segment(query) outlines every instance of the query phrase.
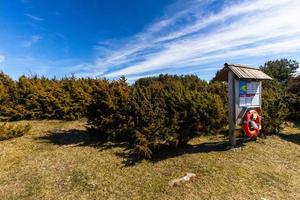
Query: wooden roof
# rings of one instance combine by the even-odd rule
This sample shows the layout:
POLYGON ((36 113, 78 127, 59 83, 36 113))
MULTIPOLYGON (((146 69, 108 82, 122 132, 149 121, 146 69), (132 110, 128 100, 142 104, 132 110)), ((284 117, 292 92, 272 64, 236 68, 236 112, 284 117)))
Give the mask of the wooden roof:
POLYGON ((229 64, 225 63, 224 66, 224 67, 218 74, 217 73, 216 80, 223 81, 228 81, 228 71, 230 70, 235 74, 237 78, 242 79, 247 79, 266 80, 272 80, 272 78, 260 70, 259 69, 241 65, 237 64, 229 64))

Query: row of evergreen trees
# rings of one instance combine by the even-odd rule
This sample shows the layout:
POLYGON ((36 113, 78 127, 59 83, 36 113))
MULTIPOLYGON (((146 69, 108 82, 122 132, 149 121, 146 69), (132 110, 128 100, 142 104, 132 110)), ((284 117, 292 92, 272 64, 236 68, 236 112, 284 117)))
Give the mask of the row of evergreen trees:
POLYGON ((55 119, 74 120, 86 116, 86 110, 91 100, 91 94, 94 87, 97 87, 98 82, 101 82, 105 80, 102 80, 86 78, 78 79, 74 77, 66 78, 58 80, 59 79, 50 79, 43 77, 40 78, 36 76, 31 77, 21 76, 18 81, 14 81, 8 76, 3 73, 0 73, 0 117, 3 119, 13 120, 32 119, 55 119))
MULTIPOLYGON (((0 117, 4 120, 39 119, 57 119, 72 120, 84 117, 88 117, 88 126, 90 131, 109 140, 130 142, 133 148, 133 152, 145 157, 149 157, 163 145, 175 146, 186 143, 189 139, 200 133, 219 133, 227 124, 227 85, 223 83, 212 81, 208 83, 195 76, 179 76, 161 75, 157 77, 143 78, 136 81, 134 85, 129 85, 124 78, 114 81, 103 79, 79 78, 74 77, 59 79, 50 79, 43 77, 30 77, 22 76, 16 81, 3 73, 0 73, 0 117)), ((264 81, 263 86, 263 99, 264 123, 263 128, 266 133, 277 133, 283 120, 300 120, 300 77, 293 78, 291 74, 299 67, 296 62, 283 59, 268 62, 260 68, 273 77, 274 81, 264 81)))

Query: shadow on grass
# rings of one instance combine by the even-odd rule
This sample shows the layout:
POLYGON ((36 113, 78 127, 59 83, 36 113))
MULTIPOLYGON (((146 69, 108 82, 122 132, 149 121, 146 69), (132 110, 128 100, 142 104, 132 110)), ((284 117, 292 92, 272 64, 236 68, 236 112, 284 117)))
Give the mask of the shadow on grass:
POLYGON ((286 131, 286 133, 279 133, 278 136, 282 139, 296 144, 300 145, 300 122, 294 122, 292 128, 293 126, 293 131, 289 132, 290 131, 286 131))
POLYGON ((284 140, 300 145, 300 133, 294 134, 285 134, 282 133, 278 134, 279 137, 284 140))
POLYGON ((82 146, 91 146, 99 149, 102 150, 110 149, 116 147, 125 147, 128 145, 124 142, 119 142, 113 143, 108 141, 106 138, 90 134, 85 130, 72 129, 68 130, 50 131, 47 135, 36 138, 37 140, 41 140, 45 142, 50 143, 61 146, 67 145, 82 146))
MULTIPOLYGON (((227 151, 231 149, 228 141, 222 141, 218 142, 207 142, 199 144, 191 145, 192 144, 187 144, 183 146, 179 146, 178 148, 171 148, 168 146, 163 146, 158 150, 160 151, 154 151, 151 159, 149 159, 150 162, 155 163, 171 158, 172 158, 187 154, 196 154, 201 153, 218 152, 227 151)), ((138 158, 135 154, 131 154, 130 151, 125 151, 120 153, 116 153, 116 155, 123 158, 127 158, 123 161, 124 166, 127 167, 132 166, 144 160, 143 158, 138 158)), ((251 140, 238 139, 236 148, 239 148, 245 146, 244 143, 251 141, 251 140)))
MULTIPOLYGON (((132 146, 125 142, 110 142, 105 138, 97 136, 90 134, 85 130, 72 129, 68 130, 53 131, 48 133, 47 135, 35 138, 44 142, 53 144, 61 146, 67 145, 82 146, 91 146, 100 150, 105 150, 110 149, 116 147, 123 147, 122 151, 116 152, 115 155, 124 159, 123 163, 125 167, 134 165, 144 160, 133 153, 132 146)), ((154 151, 151 159, 148 160, 153 163, 154 163, 171 158, 180 156, 186 154, 192 154, 214 152, 226 151, 230 149, 229 144, 224 138, 224 141, 216 142, 207 142, 193 145, 189 144, 184 145, 177 148, 172 148, 168 146, 162 146, 158 151, 154 151)), ((240 139, 237 142, 237 147, 243 147, 245 142, 248 140, 240 139)))

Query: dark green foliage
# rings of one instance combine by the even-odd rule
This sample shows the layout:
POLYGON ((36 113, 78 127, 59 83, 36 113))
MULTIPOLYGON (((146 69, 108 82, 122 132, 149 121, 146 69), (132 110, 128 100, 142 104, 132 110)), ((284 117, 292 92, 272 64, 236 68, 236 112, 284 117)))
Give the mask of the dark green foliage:
POLYGON ((0 127, 0 141, 9 139, 13 138, 20 137, 26 134, 30 131, 31 127, 29 124, 24 126, 20 125, 13 125, 1 124, 0 127))
POLYGON ((289 80, 286 91, 287 91, 286 103, 287 103, 289 109, 288 120, 292 121, 296 121, 299 122, 300 120, 300 75, 298 75, 298 76, 289 80))
POLYGON ((283 59, 279 59, 281 60, 275 60, 266 62, 264 65, 265 66, 260 66, 260 69, 273 78, 282 84, 286 84, 288 80, 292 78, 293 74, 296 72, 299 67, 299 63, 297 61, 293 60, 283 59))
POLYGON ((262 125, 263 129, 262 131, 267 134, 275 134, 279 133, 282 124, 286 119, 288 112, 288 108, 285 100, 286 96, 282 87, 277 81, 273 80, 274 81, 265 81, 263 84, 263 91, 262 96, 263 102, 262 100, 263 118, 262 125))
POLYGON ((279 132, 282 124, 285 120, 295 121, 299 121, 300 117, 300 77, 293 77, 295 72, 299 67, 299 63, 294 60, 281 59, 279 60, 269 61, 259 68, 263 71, 275 79, 272 81, 265 81, 263 84, 263 90, 262 99, 264 116, 263 121, 263 131, 266 133, 275 134, 279 132))
POLYGON ((226 100, 222 99, 223 95, 226 94, 226 87, 221 83, 209 84, 195 76, 177 76, 161 75, 158 77, 139 79, 133 86, 128 86, 124 80, 104 83, 95 89, 92 96, 92 103, 89 108, 88 123, 91 130, 111 140, 124 140, 130 142, 133 146, 133 152, 141 156, 149 158, 153 153, 163 145, 172 146, 176 147, 181 144, 185 144, 188 140, 195 136, 200 132, 206 132, 217 133, 226 123, 226 111, 225 107, 226 100))
POLYGON ((299 63, 294 60, 281 59, 279 60, 269 61, 259 68, 266 73, 274 78, 279 83, 274 85, 270 87, 269 95, 265 97, 268 98, 270 95, 270 99, 267 100, 264 98, 265 105, 269 105, 267 101, 271 101, 274 105, 274 112, 276 112, 276 104, 278 104, 279 116, 284 117, 282 116, 286 115, 281 112, 281 108, 284 110, 288 109, 286 120, 295 121, 300 121, 300 77, 294 77, 295 73, 299 67, 299 63), (280 97, 275 97, 276 94, 280 94, 280 97), (277 85, 274 91, 273 88, 277 85), (272 94, 272 89, 275 94, 272 94), (280 83, 281 87, 279 85, 280 83))
POLYGON ((11 116, 11 114, 15 112, 16 104, 15 106, 16 96, 16 89, 17 87, 15 81, 14 81, 8 76, 1 72, 0 73, 0 117, 4 118, 7 117, 7 118, 11 116))
POLYGON ((90 103, 91 99, 91 95, 94 86, 97 82, 103 80, 91 79, 78 79, 74 77, 66 78, 60 80, 54 79, 50 79, 43 77, 40 78, 36 76, 31 77, 21 76, 17 82, 2 73, 0 75, 0 117, 6 119, 12 120, 33 119, 58 119, 71 120, 78 119, 85 116, 87 111, 87 107, 90 103))
POLYGON ((264 121, 268 127, 274 127, 276 129, 275 133, 278 133, 279 129, 279 125, 285 120, 296 122, 299 122, 300 118, 300 76, 289 78, 287 84, 281 84, 275 80, 273 81, 268 81, 264 82, 263 93, 263 100, 264 110, 266 114, 271 113, 269 118, 267 115, 264 121), (276 119, 270 120, 273 115, 276 119))
POLYGON ((92 93, 92 100, 90 105, 88 108, 88 119, 89 127, 90 131, 93 131, 110 140, 113 140, 125 138, 129 138, 128 133, 130 129, 131 120, 132 114, 128 112, 130 112, 130 102, 132 97, 130 91, 130 89, 124 80, 115 81, 111 82, 105 80, 98 83, 97 87, 95 87, 92 93))

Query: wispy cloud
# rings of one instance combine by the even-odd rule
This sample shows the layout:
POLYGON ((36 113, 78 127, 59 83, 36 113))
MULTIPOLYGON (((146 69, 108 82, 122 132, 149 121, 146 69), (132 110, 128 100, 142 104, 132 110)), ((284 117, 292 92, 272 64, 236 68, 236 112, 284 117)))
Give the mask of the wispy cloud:
POLYGON ((105 76, 109 78, 113 78, 125 75, 135 78, 141 77, 159 71, 168 70, 170 71, 179 70, 187 72, 195 72, 195 66, 200 71, 215 62, 221 61, 221 63, 231 59, 253 58, 265 55, 278 55, 283 56, 289 53, 300 51, 300 2, 296 0, 245 0, 239 3, 232 4, 225 4, 222 8, 215 12, 211 12, 207 9, 212 1, 202 1, 201 6, 197 6, 199 1, 195 0, 195 3, 191 6, 177 12, 173 16, 168 15, 149 26, 145 31, 138 34, 127 40, 123 47, 111 49, 109 54, 103 55, 98 58, 93 66, 89 68, 90 72, 105 76))
POLYGON ((0 64, 4 62, 5 60, 5 56, 1 54, 0 55, 0 64))
POLYGON ((27 13, 25 14, 23 14, 32 20, 40 22, 44 20, 43 18, 37 16, 27 13))
POLYGON ((23 42, 22 45, 23 47, 28 48, 32 46, 32 45, 36 43, 43 38, 41 37, 43 36, 38 35, 34 35, 28 40, 23 42))
MULTIPOLYGON (((42 58, 37 55, 28 55, 24 54, 19 56, 6 56, 5 64, 1 65, 0 62, 0 70, 2 70, 6 73, 13 77, 14 79, 18 79, 22 75, 31 75, 46 76, 50 78, 56 77, 61 78, 66 76, 70 76, 75 73, 73 73, 74 68, 77 70, 86 68, 89 64, 83 64, 77 65, 82 60, 78 59, 69 58, 63 59, 56 59, 42 58)), ((85 76, 93 76, 93 74, 88 74, 85 76)), ((96 77, 95 75, 94 73, 94 77, 96 77)))

